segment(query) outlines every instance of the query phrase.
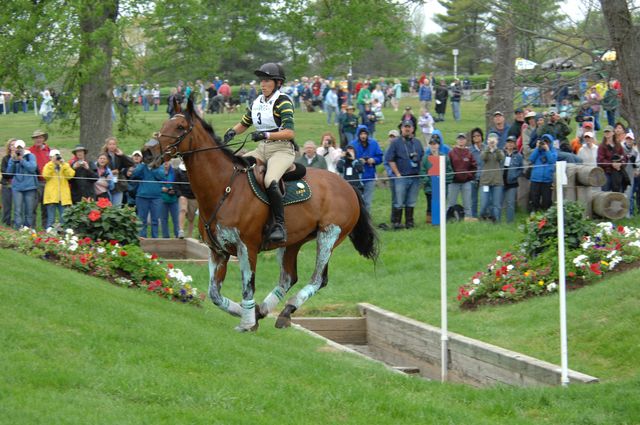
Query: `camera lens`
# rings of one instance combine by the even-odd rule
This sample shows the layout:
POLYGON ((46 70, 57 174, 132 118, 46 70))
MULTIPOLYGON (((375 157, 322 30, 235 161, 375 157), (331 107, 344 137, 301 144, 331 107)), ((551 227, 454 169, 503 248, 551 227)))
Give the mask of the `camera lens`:
POLYGON ((57 159, 58 161, 62 160, 62 159, 61 155, 56 155, 55 159, 56 157, 56 161, 57 159))

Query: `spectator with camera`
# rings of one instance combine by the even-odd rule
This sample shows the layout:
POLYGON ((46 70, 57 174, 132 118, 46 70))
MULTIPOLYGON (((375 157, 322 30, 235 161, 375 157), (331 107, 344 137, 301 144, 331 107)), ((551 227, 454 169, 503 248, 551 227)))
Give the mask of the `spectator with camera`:
POLYGON ((119 174, 126 174, 126 170, 133 165, 132 160, 122 152, 122 151, 118 146, 118 142, 116 138, 112 136, 107 138, 101 152, 106 154, 109 160, 109 167, 114 177, 114 182, 115 186, 111 193, 113 205, 118 206, 122 204, 124 199, 124 194, 128 189, 128 185, 126 179, 119 180, 119 174))
POLYGON ((174 237, 178 238, 180 229, 179 218, 179 212, 178 193, 174 185, 175 180, 175 172, 170 161, 166 161, 163 166, 164 175, 161 187, 161 195, 162 203, 160 220, 163 238, 170 238, 169 225, 169 216, 170 214, 173 225, 173 231, 174 237))
POLYGON ((31 228, 35 228, 35 212, 37 204, 37 192, 39 183, 37 177, 38 171, 36 157, 29 150, 25 149, 25 142, 21 140, 15 140, 15 150, 8 161, 7 172, 13 175, 12 186, 13 221, 15 229, 19 229, 25 226, 31 228))
POLYGON ((71 192, 71 196, 73 204, 80 202, 84 199, 89 200, 95 199, 94 183, 96 182, 98 176, 94 164, 90 164, 86 157, 88 149, 81 145, 76 145, 72 151, 73 157, 70 161, 71 168, 75 171, 75 176, 70 180, 71 192))
POLYGON ((159 167, 154 169, 143 163, 139 163, 132 174, 132 179, 139 180, 136 195, 136 204, 138 217, 142 225, 139 235, 141 237, 146 238, 148 233, 147 224, 147 220, 150 213, 151 216, 151 232, 152 238, 158 238, 158 222, 160 218, 162 210, 162 185, 161 183, 164 179, 165 167, 159 167))
POLYGON ((447 203, 449 208, 457 204, 458 194, 461 194, 465 217, 472 217, 472 191, 477 169, 477 163, 471 151, 467 145, 467 136, 463 133, 459 133, 456 139, 456 146, 450 151, 448 155, 454 174, 451 182, 448 187, 448 198, 447 203))
POLYGON ((357 190, 363 195, 364 187, 360 177, 364 170, 364 167, 362 162, 356 159, 356 153, 353 146, 348 146, 342 153, 342 157, 338 161, 336 165, 336 169, 339 174, 357 190))
POLYGON ((12 226, 12 197, 13 199, 11 184, 13 176, 7 170, 9 161, 15 153, 16 149, 15 143, 18 139, 10 138, 6 144, 6 155, 2 158, 1 169, 2 178, 0 182, 2 189, 1 196, 2 204, 2 223, 7 226, 12 226))
MULTIPOLYGON (((30 153, 35 156, 37 164, 38 185, 37 194, 37 203, 33 206, 34 210, 34 217, 39 204, 41 208, 41 222, 42 226, 45 226, 47 219, 47 210, 43 204, 43 198, 45 183, 45 179, 41 176, 41 172, 46 164, 49 160, 50 147, 47 143, 49 137, 48 133, 41 130, 35 130, 31 137, 34 144, 29 149, 30 153)), ((35 227, 35 222, 33 224, 35 227)))
POLYGON ((42 173, 46 182, 45 184, 43 202, 47 210, 47 220, 45 228, 49 229, 54 225, 56 214, 58 214, 59 223, 63 226, 64 222, 63 217, 64 209, 72 204, 71 191, 69 180, 75 176, 75 171, 68 163, 64 161, 59 150, 53 148, 50 152, 50 160, 44 167, 42 173))
POLYGON ((100 153, 95 164, 97 179, 94 184, 94 190, 96 199, 105 198, 112 200, 111 193, 115 186, 114 177, 108 165, 109 161, 108 157, 106 153, 100 153))
POLYGON ((401 126, 401 136, 392 141, 385 155, 385 159, 388 163, 395 177, 397 178, 394 184, 396 195, 396 204, 393 205, 392 214, 392 224, 394 229, 399 229, 403 227, 401 223, 403 208, 405 211, 405 228, 414 228, 414 209, 417 199, 420 183, 420 167, 424 153, 423 147, 419 140, 414 137, 415 127, 413 121, 409 120, 404 120, 401 126))
POLYGON ((552 194, 551 187, 553 180, 557 155, 556 151, 553 146, 554 136, 547 134, 543 134, 538 141, 529 158, 532 168, 530 179, 531 183, 530 187, 529 208, 529 212, 543 210, 547 210, 552 204, 552 194))
POLYGON ((375 187, 376 173, 376 166, 382 163, 383 153, 377 141, 370 136, 366 126, 360 125, 357 129, 357 135, 351 144, 356 152, 356 159, 363 161, 364 170, 362 176, 362 180, 364 188, 363 197, 367 211, 371 211, 372 200, 375 187))
POLYGON ((498 148, 499 139, 499 135, 491 132, 487 138, 487 145, 482 152, 480 156, 483 163, 483 168, 479 183, 480 185, 480 218, 490 220, 496 222, 500 222, 503 196, 504 183, 502 169, 502 165, 505 156, 503 151, 498 148))

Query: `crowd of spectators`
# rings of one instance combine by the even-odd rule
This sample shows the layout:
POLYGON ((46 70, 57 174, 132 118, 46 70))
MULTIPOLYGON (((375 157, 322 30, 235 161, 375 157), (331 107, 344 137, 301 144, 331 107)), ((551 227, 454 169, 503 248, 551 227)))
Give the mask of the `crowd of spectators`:
POLYGON ((142 224, 139 235, 146 238, 151 226, 151 237, 158 238, 160 228, 164 237, 192 237, 195 218, 198 206, 190 187, 184 164, 168 162, 156 169, 152 169, 142 162, 141 151, 134 151, 129 157, 118 146, 118 140, 114 137, 107 138, 95 162, 87 160, 88 150, 80 144, 71 149, 71 158, 65 160, 61 151, 50 146, 47 133, 37 129, 32 135, 32 145, 28 147, 23 140, 9 139, 6 144, 6 154, 2 159, 2 224, 18 229, 23 227, 36 228, 36 213, 39 208, 41 212, 40 227, 47 229, 57 225, 64 226, 64 212, 67 207, 78 202, 107 198, 115 208, 126 205, 134 207, 142 224), (172 223, 174 233, 170 233, 169 218, 172 223))

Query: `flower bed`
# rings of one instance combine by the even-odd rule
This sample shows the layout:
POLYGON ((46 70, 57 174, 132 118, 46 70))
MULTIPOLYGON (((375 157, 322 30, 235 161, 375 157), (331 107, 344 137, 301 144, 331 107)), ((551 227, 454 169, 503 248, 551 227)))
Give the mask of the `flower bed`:
POLYGON ((17 231, 0 227, 0 247, 13 249, 38 258, 43 258, 69 268, 79 270, 87 274, 105 279, 115 284, 132 288, 139 288, 170 300, 199 306, 205 298, 205 293, 199 293, 191 284, 192 278, 170 264, 165 264, 154 254, 147 254, 137 245, 121 245, 116 239, 106 242, 93 240, 88 237, 79 237, 72 229, 68 229, 61 235, 53 231, 37 233, 27 228, 17 231))
MULTIPOLYGON (((544 227, 555 227, 555 223, 545 214, 531 217, 527 224, 528 233, 521 244, 511 252, 501 253, 488 265, 486 271, 479 271, 465 284, 459 287, 457 298, 462 308, 473 308, 483 304, 500 304, 520 301, 529 297, 549 294, 558 291, 558 265, 557 238, 553 237, 553 230, 544 227), (540 244, 541 235, 545 235, 543 240, 540 244)), ((578 226, 582 230, 571 235, 573 241, 566 240, 565 266, 567 289, 575 289, 596 281, 605 275, 640 263, 640 229, 624 226, 619 226, 606 222, 585 226, 574 221, 573 226, 578 226)), ((581 217, 572 217, 572 220, 582 221, 581 217)), ((556 214, 553 210, 550 215, 556 214)))

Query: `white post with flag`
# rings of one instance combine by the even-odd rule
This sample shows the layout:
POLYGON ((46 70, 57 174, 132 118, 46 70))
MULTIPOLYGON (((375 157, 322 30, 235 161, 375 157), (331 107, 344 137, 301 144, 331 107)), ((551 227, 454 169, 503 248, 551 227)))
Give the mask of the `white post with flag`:
POLYGON ((444 155, 439 155, 439 189, 440 207, 439 211, 440 223, 440 258, 441 292, 441 382, 447 381, 448 365, 448 341, 447 300, 447 268, 446 245, 446 164, 444 155))
POLYGON ((567 337, 566 314, 566 289, 565 266, 565 245, 564 222, 564 212, 563 185, 567 185, 566 168, 566 161, 557 161, 556 166, 557 224, 558 234, 558 260, 560 311, 560 328, 561 350, 561 384, 566 387, 569 383, 568 372, 568 358, 567 337))

